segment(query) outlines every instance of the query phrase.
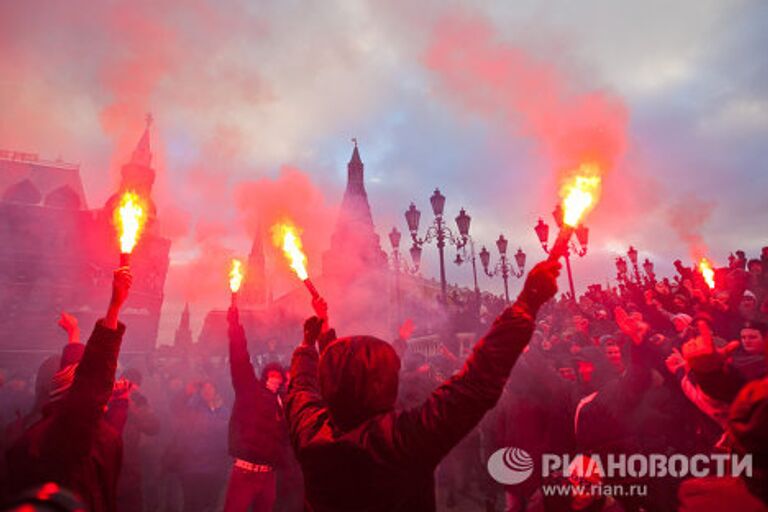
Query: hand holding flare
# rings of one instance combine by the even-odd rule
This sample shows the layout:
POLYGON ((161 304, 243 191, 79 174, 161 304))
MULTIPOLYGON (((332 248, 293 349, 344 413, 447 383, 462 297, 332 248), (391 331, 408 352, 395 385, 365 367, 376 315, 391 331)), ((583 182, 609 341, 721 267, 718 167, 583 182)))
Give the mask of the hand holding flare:
POLYGON ((601 178, 598 167, 593 164, 582 164, 574 177, 567 181, 561 190, 563 217, 562 226, 548 258, 553 261, 558 259, 566 253, 570 238, 576 227, 581 223, 583 218, 595 205, 599 195, 601 184, 601 178))
POLYGON ((288 223, 274 225, 272 231, 274 244, 281 248, 291 267, 299 278, 303 281, 315 301, 320 298, 319 293, 309 278, 306 268, 306 262, 307 258, 302 249, 302 243, 294 226, 288 223))
POLYGON ((120 244, 120 266, 129 266, 130 262, 130 256, 137 243, 146 222, 146 207, 138 194, 132 191, 126 191, 121 197, 120 203, 114 212, 114 222, 118 232, 120 244))
POLYGON ((707 285, 711 289, 715 289, 715 282, 714 277, 715 273, 711 263, 708 259, 702 258, 698 264, 699 270, 707 285))
POLYGON ((231 300, 232 306, 236 308, 237 296, 243 280, 242 263, 239 259, 232 259, 231 269, 229 275, 229 284, 232 295, 231 300))

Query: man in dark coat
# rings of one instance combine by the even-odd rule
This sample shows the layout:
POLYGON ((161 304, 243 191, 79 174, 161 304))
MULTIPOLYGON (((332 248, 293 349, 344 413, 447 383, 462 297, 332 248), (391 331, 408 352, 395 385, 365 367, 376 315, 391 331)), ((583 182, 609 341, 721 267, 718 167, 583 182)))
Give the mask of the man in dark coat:
POLYGON ((142 437, 147 436, 156 436, 160 430, 160 421, 151 408, 148 399, 139 390, 142 380, 141 372, 135 368, 128 368, 116 383, 105 416, 106 421, 120 434, 123 441, 124 455, 118 489, 118 511, 123 512, 141 512, 144 508, 144 481, 142 463, 142 437))
POLYGON ((462 370, 438 387, 422 405, 405 411, 394 411, 398 387, 399 358, 390 343, 368 336, 358 336, 336 340, 328 345, 319 357, 315 345, 322 320, 314 317, 306 321, 304 343, 294 351, 286 410, 292 442, 304 474, 306 510, 315 511, 435 511, 434 469, 440 461, 480 420, 497 402, 513 365, 530 340, 538 308, 557 292, 556 279, 560 266, 558 262, 543 262, 532 270, 517 301, 500 315, 484 338, 477 343, 462 370))
POLYGON ((43 418, 31 426, 9 450, 7 456, 10 469, 10 484, 12 491, 18 492, 35 485, 52 482, 77 493, 91 512, 114 511, 116 507, 116 491, 122 456, 122 443, 119 435, 104 419, 104 411, 112 392, 119 351, 125 327, 118 319, 119 310, 127 298, 132 276, 126 266, 115 271, 111 299, 106 317, 96 323, 79 363, 65 366, 54 378, 54 388, 51 392, 52 400, 43 410, 43 418))
POLYGON ((286 378, 280 365, 266 365, 262 380, 258 380, 251 362, 244 330, 239 321, 238 309, 233 306, 228 312, 229 330, 229 347, 231 378, 235 393, 235 399, 229 423, 229 453, 235 460, 231 471, 224 508, 226 512, 244 512, 252 508, 253 512, 271 511, 276 498, 276 468, 281 464, 287 441, 287 427, 278 393, 286 378))

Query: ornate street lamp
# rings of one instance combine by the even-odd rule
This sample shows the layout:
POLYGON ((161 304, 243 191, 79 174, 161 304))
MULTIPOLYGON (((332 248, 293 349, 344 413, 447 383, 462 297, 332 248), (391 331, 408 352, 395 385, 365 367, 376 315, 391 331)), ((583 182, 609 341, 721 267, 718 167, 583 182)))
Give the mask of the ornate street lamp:
POLYGON ((396 323, 399 325, 401 318, 401 302, 400 275, 403 270, 409 274, 414 274, 418 272, 418 265, 420 261, 420 249, 418 249, 419 254, 414 257, 413 246, 411 249, 411 255, 414 262, 414 266, 410 267, 407 262, 402 259, 400 253, 399 248, 402 235, 396 227, 393 227, 388 235, 392 250, 392 257, 394 269, 395 287, 395 296, 397 316, 396 323))
MULTIPOLYGON (((414 245, 410 252, 416 267, 421 256, 421 247, 426 243, 435 241, 439 252, 441 295, 443 304, 447 304, 447 284, 445 266, 444 250, 447 242, 461 249, 467 244, 469 237, 460 236, 456 237, 446 224, 443 215, 446 198, 440 193, 439 189, 436 189, 430 198, 430 202, 435 219, 427 229, 424 238, 419 238, 418 233, 421 213, 412 202, 405 214, 406 222, 414 245)), ((456 219, 460 234, 465 227, 468 235, 469 223, 469 216, 464 212, 464 216, 460 215, 456 219)))
POLYGON ((413 262, 413 266, 410 266, 407 261, 402 259, 399 249, 400 243, 402 236, 400 231, 394 226, 388 235, 392 249, 392 257, 395 270, 398 274, 403 271, 409 274, 417 274, 420 262, 420 257, 421 249, 412 245, 409 251, 413 262))
POLYGON ((468 261, 470 261, 472 265, 475 299, 475 308, 478 321, 480 313, 481 297, 477 276, 476 259, 474 241, 469 233, 471 221, 471 218, 462 207, 459 214, 455 219, 462 243, 457 247, 458 251, 454 260, 454 263, 459 266, 468 261), (466 250, 469 245, 469 252, 466 250))
POLYGON ((388 236, 393 250, 394 251, 398 250, 401 238, 401 234, 399 230, 394 226, 388 236))
POLYGON ((505 298, 508 304, 510 300, 509 295, 508 279, 512 276, 519 278, 524 275, 524 271, 526 259, 526 254, 519 248, 515 255, 515 261, 518 270, 515 270, 515 266, 508 260, 507 256, 508 240, 501 234, 495 243, 500 256, 499 262, 490 270, 490 252, 483 246, 479 254, 484 271, 489 277, 493 277, 497 275, 501 275, 504 284, 505 298))
MULTIPOLYGON (((564 254, 571 296, 576 299, 572 272, 570 262, 570 255, 573 253, 580 257, 586 256, 589 238, 589 228, 581 224, 575 228, 575 233, 578 244, 571 241, 564 254)), ((545 253, 549 254, 550 248, 548 245, 549 229, 549 225, 539 218, 534 230, 545 253)), ((559 203, 552 212, 553 217, 558 228, 561 228, 563 224, 563 210, 559 203)))

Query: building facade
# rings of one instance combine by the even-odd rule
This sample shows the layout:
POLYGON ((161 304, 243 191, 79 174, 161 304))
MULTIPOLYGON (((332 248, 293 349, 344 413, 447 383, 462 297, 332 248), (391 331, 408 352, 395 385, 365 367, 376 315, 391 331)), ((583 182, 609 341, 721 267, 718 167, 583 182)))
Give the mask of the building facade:
MULTIPOLYGON (((112 220, 113 208, 119 193, 136 184, 150 201, 152 170, 148 124, 132 158, 122 169, 121 189, 101 208, 88 210, 78 166, 58 161, 44 161, 32 154, 0 151, 0 351, 10 353, 59 351, 66 338, 57 325, 58 315, 64 310, 78 317, 85 337, 93 323, 105 313, 111 291, 112 271, 119 263, 119 250, 112 220)), ((149 225, 132 256, 133 287, 122 317, 128 327, 124 343, 125 352, 148 350, 155 346, 171 241, 158 236, 149 225)))

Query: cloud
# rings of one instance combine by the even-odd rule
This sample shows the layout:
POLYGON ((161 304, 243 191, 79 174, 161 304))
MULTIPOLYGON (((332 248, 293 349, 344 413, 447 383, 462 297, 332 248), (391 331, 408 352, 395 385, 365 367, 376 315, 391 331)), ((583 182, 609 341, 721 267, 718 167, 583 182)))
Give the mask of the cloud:
MULTIPOLYGON (((762 245, 759 219, 765 218, 765 109, 768 69, 760 55, 766 45, 766 2, 698 0, 629 3, 606 0, 573 1, 460 2, 391 0, 308 2, 133 1, 127 2, 57 1, 0 2, 0 146, 80 163, 90 207, 101 205, 115 188, 118 172, 142 131, 146 111, 154 113, 153 146, 157 176, 154 196, 163 233, 174 239, 169 294, 171 316, 185 295, 204 301, 204 292, 181 290, 188 277, 221 264, 231 254, 248 252, 256 211, 236 199, 245 189, 279 187, 298 168, 307 192, 322 190, 316 201, 330 212, 341 197, 352 135, 359 137, 376 224, 383 236, 393 224, 403 229, 402 213, 411 199, 428 212, 427 199, 437 185, 446 194, 451 218, 464 206, 470 212, 478 244, 491 245, 500 232, 529 253, 529 261, 541 253, 531 227, 539 216, 547 217, 556 199, 555 169, 565 160, 596 152, 617 168, 607 180, 601 205, 590 217, 593 245, 584 266, 594 264, 596 276, 612 263, 605 249, 634 243, 666 257, 688 251, 670 225, 666 207, 690 196, 707 198, 718 205, 700 231, 714 253, 725 253, 742 238, 749 247, 762 245)), ((321 252, 327 228, 312 228, 311 252, 321 252)), ((469 282, 467 269, 450 268, 450 277, 469 282)), ((428 274, 434 270, 434 259, 424 252, 428 274)), ((499 283, 481 279, 481 286, 499 290, 499 283)))

